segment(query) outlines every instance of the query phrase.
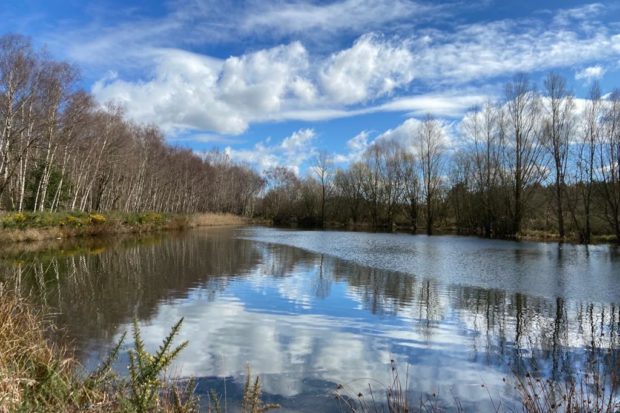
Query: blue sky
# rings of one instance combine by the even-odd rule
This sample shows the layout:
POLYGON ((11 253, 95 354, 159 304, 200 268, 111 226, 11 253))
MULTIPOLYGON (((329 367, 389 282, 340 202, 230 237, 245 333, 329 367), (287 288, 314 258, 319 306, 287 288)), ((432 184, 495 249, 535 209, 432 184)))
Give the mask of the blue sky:
POLYGON ((592 80, 599 80, 604 92, 620 86, 620 2, 463 0, 442 2, 395 0, 358 0, 312 1, 301 0, 247 1, 184 0, 156 1, 2 0, 0 32, 29 35, 37 46, 45 46, 54 57, 72 62, 81 69, 83 87, 91 91, 100 102, 113 101, 123 104, 130 119, 160 125, 170 143, 201 151, 216 147, 229 152, 232 158, 262 169, 284 164, 303 174, 319 149, 334 152, 342 165, 356 158, 370 142, 382 136, 409 139, 417 119, 429 112, 445 121, 451 131, 457 131, 460 119, 473 106, 502 96, 503 84, 518 72, 527 72, 539 86, 550 69, 564 74, 577 97, 584 97, 592 80))

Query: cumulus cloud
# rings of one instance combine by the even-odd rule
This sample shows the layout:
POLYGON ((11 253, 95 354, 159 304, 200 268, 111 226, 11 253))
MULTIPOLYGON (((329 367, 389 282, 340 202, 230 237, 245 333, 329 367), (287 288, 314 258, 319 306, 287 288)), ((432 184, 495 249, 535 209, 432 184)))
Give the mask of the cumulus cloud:
MULTIPOLYGON (((416 154, 419 146, 418 132, 423 120, 416 118, 408 118, 402 123, 394 128, 388 129, 377 136, 372 142, 372 144, 386 142, 392 142, 396 143, 403 148, 411 153, 416 154)), ((435 119, 441 131, 439 138, 441 139, 440 143, 445 149, 450 150, 454 145, 456 138, 452 123, 448 123, 439 119, 435 119)))
POLYGON ((335 53, 328 59, 320 73, 320 81, 328 96, 332 102, 349 104, 362 102, 388 94, 412 81, 414 77, 413 72, 414 57, 405 44, 391 43, 371 34, 363 36, 356 41, 351 48, 335 53))
POLYGON ((575 75, 575 79, 583 81, 590 82, 594 80, 602 78, 606 71, 601 65, 596 65, 594 66, 587 67, 579 71, 575 75))
POLYGON ((416 150, 416 135, 421 122, 419 119, 411 118, 404 121, 403 123, 392 129, 389 129, 379 135, 375 140, 375 142, 394 142, 414 153, 416 150))
MULTIPOLYGON (((347 141, 346 146, 347 152, 343 154, 337 154, 334 159, 336 163, 347 164, 361 160, 370 147, 377 144, 388 143, 395 143, 411 153, 416 155, 418 148, 417 135, 422 122, 419 118, 410 117, 395 127, 391 128, 379 133, 372 137, 370 131, 363 131, 347 141)), ((441 130, 442 145, 448 150, 454 147, 457 135, 454 124, 439 120, 437 121, 441 130)))
POLYGON ((184 51, 163 49, 158 51, 156 70, 151 80, 132 82, 116 79, 105 78, 93 85, 93 93, 102 101, 117 101, 126 107, 128 115, 139 121, 159 124, 166 130, 183 129, 210 130, 227 134, 239 134, 247 129, 249 122, 262 119, 280 111, 284 101, 307 101, 313 95, 312 86, 304 82, 302 76, 308 65, 307 51, 299 42, 288 44, 236 57, 220 60, 184 51))
POLYGON ((301 171, 302 165, 310 159, 315 156, 316 152, 314 145, 316 134, 313 129, 300 129, 276 144, 270 144, 270 139, 256 144, 250 149, 234 149, 229 146, 225 148, 225 152, 231 159, 249 164, 255 167, 259 172, 263 172, 268 169, 278 166, 286 166, 298 175, 301 171))

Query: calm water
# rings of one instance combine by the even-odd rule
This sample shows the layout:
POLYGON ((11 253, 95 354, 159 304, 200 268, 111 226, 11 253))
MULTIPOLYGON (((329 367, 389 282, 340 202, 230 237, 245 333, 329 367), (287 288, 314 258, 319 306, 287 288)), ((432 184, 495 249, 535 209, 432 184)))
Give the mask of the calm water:
MULTIPOLYGON (((134 315, 140 320, 144 341, 155 350, 171 325, 184 316, 181 338, 191 341, 174 367, 181 375, 198 377, 198 389, 205 396, 210 388, 226 393, 231 408, 237 401, 247 365, 262 377, 266 399, 284 405, 282 411, 342 411, 332 394, 338 383, 352 394, 366 391, 370 381, 378 392, 390 379, 390 360, 395 360, 402 378, 407 377, 414 401, 436 393, 441 404, 448 409, 458 400, 469 411, 492 410, 492 403, 514 404, 513 372, 536 367, 545 376, 562 381, 602 354, 593 348, 599 347, 620 353, 620 252, 614 247, 505 242, 462 237, 281 230, 258 228, 215 229, 143 239, 124 239, 79 246, 61 245, 42 252, 3 251, 1 258, 4 276, 59 310, 58 320, 79 349, 79 355, 87 367, 93 367, 125 330, 129 331, 134 315)), ((120 359, 116 368, 123 373, 127 360, 120 359)))

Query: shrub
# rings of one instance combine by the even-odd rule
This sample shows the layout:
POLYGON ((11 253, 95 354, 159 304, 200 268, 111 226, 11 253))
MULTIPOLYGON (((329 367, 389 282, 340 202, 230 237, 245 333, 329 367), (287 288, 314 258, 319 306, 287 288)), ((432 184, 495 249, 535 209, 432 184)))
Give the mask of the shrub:
POLYGON ((81 227, 88 224, 90 221, 89 217, 85 219, 81 217, 73 215, 68 215, 65 220, 64 222, 68 225, 74 227, 81 227))
POLYGON ((134 349, 129 352, 129 371, 130 375, 129 388, 130 391, 129 400, 134 410, 138 413, 144 413, 152 411, 158 404, 159 398, 162 386, 161 376, 177 355, 187 346, 188 342, 186 341, 173 349, 172 342, 179 331, 183 321, 182 317, 172 328, 160 347, 155 354, 150 354, 145 348, 136 319, 134 319, 133 326, 134 349))
POLYGON ((93 224, 102 224, 106 222, 106 217, 103 215, 99 213, 92 213, 89 215, 90 221, 93 224))
POLYGON ((19 212, 8 214, 2 218, 2 226, 5 228, 22 228, 28 219, 27 213, 19 212))

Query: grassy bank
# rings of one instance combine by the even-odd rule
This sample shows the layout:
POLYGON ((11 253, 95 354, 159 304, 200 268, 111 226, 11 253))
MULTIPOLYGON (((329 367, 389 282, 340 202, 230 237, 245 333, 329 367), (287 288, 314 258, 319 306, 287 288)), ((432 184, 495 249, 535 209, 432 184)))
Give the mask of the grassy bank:
POLYGON ((170 230, 178 230, 197 227, 245 225, 249 222, 246 218, 228 214, 220 214, 210 213, 185 215, 181 214, 164 214, 152 212, 136 213, 121 213, 117 212, 105 213, 58 212, 54 213, 44 212, 39 213, 21 212, 0 214, 0 242, 38 241, 52 239, 125 233, 137 233, 170 230))

